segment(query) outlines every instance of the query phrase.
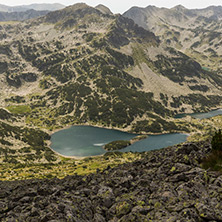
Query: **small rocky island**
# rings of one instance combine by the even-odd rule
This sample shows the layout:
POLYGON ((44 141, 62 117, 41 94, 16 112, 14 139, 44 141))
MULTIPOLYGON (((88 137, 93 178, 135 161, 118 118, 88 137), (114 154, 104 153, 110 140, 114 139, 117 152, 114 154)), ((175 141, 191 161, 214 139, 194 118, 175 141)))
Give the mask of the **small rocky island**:
POLYGON ((117 141, 113 141, 105 145, 104 144, 104 149, 108 151, 110 151, 119 150, 124 148, 132 144, 130 143, 132 142, 125 140, 119 140, 117 141))
POLYGON ((113 141, 105 145, 104 148, 105 150, 110 151, 120 150, 140 140, 145 139, 149 136, 145 135, 139 135, 128 141, 129 140, 121 140, 113 141))

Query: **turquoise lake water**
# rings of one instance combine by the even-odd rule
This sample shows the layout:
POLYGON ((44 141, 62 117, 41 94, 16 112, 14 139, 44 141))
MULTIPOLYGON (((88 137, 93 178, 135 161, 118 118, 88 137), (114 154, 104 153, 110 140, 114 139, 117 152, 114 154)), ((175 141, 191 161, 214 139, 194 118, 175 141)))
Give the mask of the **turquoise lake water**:
POLYGON ((191 116, 195 118, 201 119, 210 118, 218 115, 222 115, 222 109, 216 109, 218 110, 214 110, 209 112, 204 113, 200 113, 184 114, 179 114, 174 117, 176 118, 182 118, 186 116, 191 116))
MULTIPOLYGON (((106 152, 103 148, 104 145, 112 141, 119 140, 129 140, 138 135, 119 131, 115 130, 100 128, 91 126, 73 126, 68 129, 62 130, 53 134, 51 138, 51 148, 57 152, 63 155, 70 156, 75 156, 79 157, 94 156, 103 154, 106 152)), ((184 134, 174 133, 172 134, 165 134, 161 135, 149 136, 145 139, 137 142, 131 145, 124 149, 120 150, 122 152, 130 152, 128 151, 136 152, 140 152, 153 150, 162 148, 174 145, 180 143, 185 142, 188 135, 184 134)), ((195 118, 201 119, 208 118, 219 115, 222 115, 222 109, 218 109, 205 113, 181 114, 174 117, 177 118, 181 118, 189 115, 195 118)))
MULTIPOLYGON (((62 130, 53 134, 51 138, 51 148, 57 152, 63 155, 70 156, 84 157, 89 156, 94 156, 104 154, 106 151, 102 147, 107 143, 117 140, 129 140, 138 135, 119 131, 115 130, 101 128, 90 126, 73 126, 68 129, 62 130)), ((135 152, 140 152, 158 149, 169 146, 177 144, 186 141, 187 135, 183 134, 176 133, 174 134, 167 134, 161 135, 149 136, 145 139, 137 142, 119 151, 126 152, 130 151, 135 152)))

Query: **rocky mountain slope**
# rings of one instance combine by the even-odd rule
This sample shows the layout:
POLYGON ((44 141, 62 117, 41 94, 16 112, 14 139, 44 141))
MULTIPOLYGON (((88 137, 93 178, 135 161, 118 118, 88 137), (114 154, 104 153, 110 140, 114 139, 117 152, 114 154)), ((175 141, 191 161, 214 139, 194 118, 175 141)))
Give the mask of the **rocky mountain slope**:
POLYGON ((95 7, 95 8, 102 12, 102 13, 107 14, 113 14, 109 8, 101 4, 100 4, 95 7))
POLYGON ((5 12, 1 12, 0 10, 0 21, 21 21, 34 18, 46 15, 49 11, 37 11, 32 9, 30 10, 18 12, 9 12, 11 13, 5 12))
POLYGON ((61 4, 55 3, 53 4, 33 4, 27 5, 13 6, 9 6, 1 4, 0 5, 0 11, 3 12, 9 12, 7 13, 14 12, 22 12, 27 11, 32 9, 38 11, 52 11, 59 10, 65 8, 65 6, 61 4))
POLYGON ((182 6, 180 5, 170 9, 164 8, 159 8, 154 6, 150 6, 143 8, 134 7, 124 13, 124 16, 132 19, 139 25, 146 29, 154 32, 166 45, 177 49, 198 61, 201 65, 207 69, 214 70, 221 74, 222 65, 222 49, 221 45, 222 25, 222 6, 212 6, 202 9, 193 9, 189 10, 182 6))
POLYGON ((44 129, 48 134, 52 130, 75 124, 89 124, 122 129, 126 131, 159 133, 166 132, 190 132, 192 125, 188 123, 191 128, 185 126, 180 122, 176 124, 172 117, 177 113, 182 112, 204 111, 221 105, 221 94, 222 78, 218 73, 204 69, 200 64, 190 57, 168 46, 151 32, 140 27, 131 20, 120 15, 114 15, 106 8, 101 5, 95 8, 90 7, 85 4, 78 4, 50 13, 42 17, 24 22, 0 23, 0 52, 1 56, 0 67, 0 79, 1 95, 0 100, 2 116, 0 122, 2 130, 1 141, 1 160, 13 161, 20 155, 23 163, 26 158, 36 161, 54 159, 53 155, 44 148, 48 146, 45 142, 34 144, 28 139, 24 140, 25 131, 30 133, 37 128, 44 129), (9 152, 12 160, 5 154, 9 152), (14 133, 9 132, 12 127, 14 133), (38 154, 39 160, 34 154, 38 154))
POLYGON ((189 143, 182 146, 173 147, 147 153, 144 158, 135 162, 121 165, 116 168, 108 168, 102 172, 98 171, 96 174, 92 174, 85 176, 69 176, 61 180, 57 179, 47 180, 32 180, 8 182, 0 182, 0 217, 1 221, 90 221, 100 222, 111 221, 177 221, 198 221, 202 222, 207 221, 222 221, 221 189, 222 183, 222 175, 212 172, 208 172, 200 168, 199 164, 201 160, 206 154, 210 152, 211 148, 208 143, 189 143))

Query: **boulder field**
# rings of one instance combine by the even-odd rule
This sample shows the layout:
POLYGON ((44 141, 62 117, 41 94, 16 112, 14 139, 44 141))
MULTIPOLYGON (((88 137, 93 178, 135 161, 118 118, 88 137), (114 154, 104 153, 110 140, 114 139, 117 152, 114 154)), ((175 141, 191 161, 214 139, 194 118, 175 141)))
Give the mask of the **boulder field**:
POLYGON ((144 158, 132 163, 127 163, 114 168, 109 167, 103 171, 98 170, 96 174, 92 174, 85 176, 74 175, 68 176, 63 179, 13 181, 0 182, 0 221, 5 221, 12 222, 17 221, 22 222, 27 221, 33 222, 42 221, 61 222, 65 221, 82 222, 103 222, 107 221, 111 222, 148 221, 167 221, 172 222, 176 221, 185 222, 191 221, 195 222, 200 221, 222 221, 222 176, 217 172, 206 171, 200 167, 201 160, 211 151, 211 147, 209 143, 205 142, 188 143, 146 153, 144 158))

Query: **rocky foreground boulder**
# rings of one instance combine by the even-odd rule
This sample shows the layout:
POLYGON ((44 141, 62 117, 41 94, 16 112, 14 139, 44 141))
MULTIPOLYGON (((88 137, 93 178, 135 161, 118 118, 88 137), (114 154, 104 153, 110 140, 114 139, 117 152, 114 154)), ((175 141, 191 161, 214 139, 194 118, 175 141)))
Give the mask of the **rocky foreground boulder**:
POLYGON ((161 150, 148 152, 143 159, 136 162, 125 164, 115 168, 108 168, 102 172, 85 176, 69 176, 63 179, 15 181, 11 182, 0 182, 0 221, 31 221, 43 221, 59 222, 68 221, 83 222, 87 221, 102 222, 108 221, 113 222, 119 221, 123 222, 136 221, 167 221, 171 222, 178 221, 213 221, 222 221, 222 177, 219 173, 206 171, 200 167, 200 161, 212 150, 208 143, 200 142, 202 143, 189 143, 167 148, 161 150))

